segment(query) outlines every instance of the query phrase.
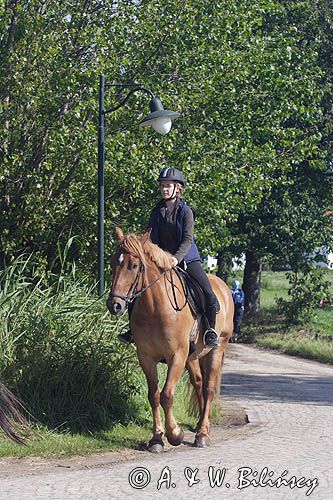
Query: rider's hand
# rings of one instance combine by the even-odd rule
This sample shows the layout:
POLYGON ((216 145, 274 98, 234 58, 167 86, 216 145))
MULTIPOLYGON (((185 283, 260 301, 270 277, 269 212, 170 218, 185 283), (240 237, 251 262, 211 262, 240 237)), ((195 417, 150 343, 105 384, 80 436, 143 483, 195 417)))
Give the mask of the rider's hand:
POLYGON ((173 255, 172 258, 172 265, 173 267, 177 265, 178 265, 178 261, 173 255))

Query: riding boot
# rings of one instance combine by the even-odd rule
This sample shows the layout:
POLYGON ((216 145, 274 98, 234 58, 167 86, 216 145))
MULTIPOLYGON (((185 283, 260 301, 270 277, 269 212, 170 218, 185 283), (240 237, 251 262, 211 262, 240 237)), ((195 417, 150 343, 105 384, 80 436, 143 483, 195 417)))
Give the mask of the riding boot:
POLYGON ((124 343, 129 344, 134 342, 131 330, 130 329, 124 333, 118 335, 117 337, 120 342, 124 343))
POLYGON ((218 334, 215 330, 216 316, 216 306, 215 301, 213 304, 207 305, 206 312, 206 316, 208 327, 205 332, 203 336, 203 341, 206 346, 215 348, 219 347, 220 343, 220 339, 218 334))
MULTIPOLYGON (((129 344, 134 342, 132 334, 130 327, 129 328, 125 333, 123 333, 118 335, 117 337, 120 342, 124 343, 129 344)), ((134 301, 128 304, 128 312, 129 324, 130 322, 130 317, 134 306, 134 302, 136 301, 134 301)))

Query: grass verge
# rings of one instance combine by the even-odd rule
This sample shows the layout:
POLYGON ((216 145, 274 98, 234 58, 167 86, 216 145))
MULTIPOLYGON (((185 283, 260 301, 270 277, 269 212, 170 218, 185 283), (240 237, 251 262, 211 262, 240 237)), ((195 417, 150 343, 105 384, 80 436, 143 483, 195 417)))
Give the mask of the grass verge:
POLYGON ((69 458, 73 456, 83 456, 100 453, 113 451, 125 448, 138 449, 142 446, 144 441, 148 440, 150 433, 148 427, 131 424, 124 426, 118 424, 108 431, 100 431, 89 434, 57 432, 49 430, 45 427, 34 427, 36 433, 35 437, 28 441, 26 446, 20 446, 15 444, 3 437, 0 438, 0 457, 14 457, 18 458, 31 457, 40 457, 48 459, 69 458))
POLYGON ((256 341, 257 345, 273 349, 277 349, 286 354, 295 355, 306 359, 310 359, 322 362, 323 363, 333 364, 333 347, 332 342, 312 338, 298 332, 290 332, 284 335, 278 334, 271 334, 263 337, 259 336, 256 337, 256 341))
MULTIPOLYGON (((3 436, 0 436, 0 458, 9 457, 23 458, 28 457, 38 457, 49 459, 69 458, 75 456, 83 456, 120 450, 125 448, 132 449, 143 449, 151 437, 152 419, 148 417, 145 422, 140 424, 130 423, 126 425, 118 424, 113 425, 111 429, 82 433, 51 430, 45 426, 39 425, 33 425, 34 435, 27 442, 27 446, 20 446, 13 443, 3 436)), ((174 408, 175 417, 184 430, 194 428, 197 421, 196 417, 189 415, 188 408, 188 392, 187 383, 188 377, 184 373, 176 389, 174 408)), ((162 387, 165 379, 166 371, 165 366, 159 366, 160 387, 162 387)), ((213 421, 217 422, 220 417, 220 410, 215 407, 213 421)))
MULTIPOLYGON (((305 323, 297 325, 287 324, 285 318, 278 313, 276 306, 276 299, 280 297, 286 299, 289 286, 284 272, 263 272, 261 295, 261 304, 262 310, 260 316, 252 320, 243 320, 241 341, 247 343, 255 343, 262 347, 276 349, 284 353, 325 363, 333 364, 333 306, 319 307, 314 310, 312 317, 305 323)), ((327 270, 327 278, 331 280, 333 289, 333 271, 327 270)))

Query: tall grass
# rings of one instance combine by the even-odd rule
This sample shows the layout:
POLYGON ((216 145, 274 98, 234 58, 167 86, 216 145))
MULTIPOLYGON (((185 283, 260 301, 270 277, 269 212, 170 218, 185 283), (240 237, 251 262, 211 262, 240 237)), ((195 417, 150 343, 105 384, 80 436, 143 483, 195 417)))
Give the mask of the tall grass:
MULTIPOLYGON (((114 319, 108 313, 104 300, 97 299, 97 292, 82 279, 77 278, 75 267, 67 265, 65 251, 57 265, 57 273, 45 275, 31 257, 22 256, 0 273, 0 380, 6 383, 24 402, 34 417, 35 427, 40 439, 30 440, 27 447, 19 447, 0 435, 0 456, 48 456, 57 457, 87 454, 126 447, 139 447, 151 437, 152 416, 147 396, 147 383, 138 362, 135 347, 121 345, 115 337, 127 325, 127 318, 114 319)), ((174 410, 177 420, 186 428, 195 425, 195 419, 188 416, 186 397, 186 374, 177 386, 174 410)), ((166 375, 166 366, 159 366, 160 387, 162 388, 166 375)))
POLYGON ((43 276, 31 258, 22 256, 0 274, 0 378, 27 404, 30 411, 40 422, 53 428, 84 431, 109 428, 116 422, 145 422, 150 415, 144 378, 138 365, 134 348, 123 346, 117 342, 116 335, 125 324, 125 319, 112 320, 106 309, 105 301, 96 299, 96 291, 83 280, 77 280, 74 266, 69 273, 62 272, 58 275, 43 276))

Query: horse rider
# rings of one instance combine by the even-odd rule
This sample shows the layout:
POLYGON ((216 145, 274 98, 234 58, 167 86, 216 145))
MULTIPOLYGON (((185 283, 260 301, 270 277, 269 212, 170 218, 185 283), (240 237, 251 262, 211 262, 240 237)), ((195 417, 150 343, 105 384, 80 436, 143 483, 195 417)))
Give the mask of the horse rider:
MULTIPOLYGON (((207 275, 202 267, 199 253, 193 238, 194 223, 195 215, 192 208, 184 202, 182 198, 185 182, 181 171, 176 168, 166 168, 161 171, 158 180, 162 200, 152 209, 147 228, 151 228, 151 241, 172 255, 173 266, 179 266, 186 270, 190 276, 198 282, 204 293, 206 301, 206 317, 209 326, 203 334, 204 345, 215 348, 219 346, 219 334, 215 331, 216 311, 216 297, 213 291, 207 275)), ((129 343, 132 341, 132 335, 130 331, 117 336, 121 342, 129 343)), ((133 303, 128 311, 131 315, 133 303)))
POLYGON ((238 280, 234 280, 231 287, 231 291, 234 303, 234 319, 233 317, 234 324, 234 328, 235 342, 237 339, 237 335, 240 335, 241 331, 240 330, 242 319, 244 314, 245 302, 245 295, 238 280))

